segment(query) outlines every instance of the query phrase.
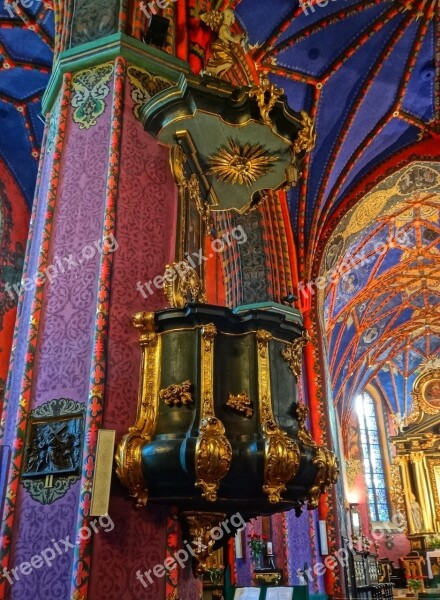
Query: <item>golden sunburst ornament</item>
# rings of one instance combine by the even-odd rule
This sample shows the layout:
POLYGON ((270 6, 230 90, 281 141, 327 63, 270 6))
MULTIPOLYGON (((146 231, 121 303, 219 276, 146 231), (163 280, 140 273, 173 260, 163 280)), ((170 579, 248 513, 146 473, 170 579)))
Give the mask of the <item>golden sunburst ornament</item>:
POLYGON ((208 159, 210 168, 208 173, 213 175, 220 181, 234 184, 250 186, 256 181, 269 172, 271 163, 275 162, 280 157, 276 156, 272 156, 259 144, 254 145, 248 144, 241 146, 230 139, 228 147, 224 147, 219 150, 208 159))

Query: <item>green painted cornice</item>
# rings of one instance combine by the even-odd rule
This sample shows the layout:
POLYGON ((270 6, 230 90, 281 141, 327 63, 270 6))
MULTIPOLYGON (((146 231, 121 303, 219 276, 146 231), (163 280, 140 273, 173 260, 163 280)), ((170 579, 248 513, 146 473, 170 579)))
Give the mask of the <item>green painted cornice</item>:
POLYGON ((142 68, 155 75, 163 76, 176 84, 182 73, 189 74, 189 64, 169 54, 143 43, 136 39, 121 33, 117 33, 112 35, 72 48, 61 53, 53 65, 52 74, 42 100, 42 113, 46 114, 51 111, 53 103, 60 89, 64 73, 72 73, 114 60, 118 56, 123 57, 128 63, 142 68))

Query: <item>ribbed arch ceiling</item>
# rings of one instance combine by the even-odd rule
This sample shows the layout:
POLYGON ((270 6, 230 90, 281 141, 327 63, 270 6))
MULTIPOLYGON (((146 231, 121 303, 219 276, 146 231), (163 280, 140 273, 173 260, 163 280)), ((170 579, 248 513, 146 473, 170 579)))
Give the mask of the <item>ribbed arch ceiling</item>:
POLYGON ((344 421, 349 417, 354 397, 369 383, 381 391, 392 411, 408 412, 410 405, 410 390, 420 364, 429 356, 437 354, 440 346, 439 288, 439 186, 429 190, 428 182, 416 179, 422 174, 439 173, 437 164, 416 163, 418 169, 405 172, 409 183, 405 189, 402 166, 418 158, 440 160, 440 104, 439 85, 440 35, 440 4, 438 0, 332 0, 323 8, 314 1, 304 11, 299 2, 273 1, 269 6, 265 0, 243 0, 237 4, 238 18, 254 46, 253 56, 279 87, 283 87, 292 108, 309 112, 315 119, 317 142, 306 163, 301 184, 290 192, 289 200, 292 223, 300 256, 299 275, 307 281, 356 256, 360 257, 346 276, 329 285, 321 298, 328 344, 334 397, 344 421), (382 252, 375 251, 376 244, 387 244, 382 252), (369 181, 368 192, 362 190, 363 181, 369 181), (406 234, 402 242, 395 236, 402 231, 406 234), (399 190, 392 188, 402 176, 399 190))
POLYGON ((370 382, 381 390, 393 412, 407 413, 410 409, 412 384, 423 361, 438 354, 440 350, 440 163, 416 162, 389 177, 372 191, 346 215, 332 237, 326 250, 326 261, 323 267, 323 275, 332 280, 324 294, 324 318, 329 350, 331 374, 335 401, 346 419, 350 413, 353 399, 370 382))

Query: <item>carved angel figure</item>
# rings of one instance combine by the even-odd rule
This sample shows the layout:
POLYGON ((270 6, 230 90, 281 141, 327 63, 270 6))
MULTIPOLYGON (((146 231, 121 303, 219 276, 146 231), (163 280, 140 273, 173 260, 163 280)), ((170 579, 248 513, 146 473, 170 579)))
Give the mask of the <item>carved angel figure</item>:
POLYGON ((232 9, 227 9, 222 12, 216 11, 210 11, 201 15, 201 18, 213 31, 218 32, 218 37, 213 43, 211 47, 211 55, 206 66, 206 72, 215 76, 220 77, 234 64, 234 54, 232 45, 240 43, 244 40, 245 36, 240 34, 235 34, 231 31, 231 27, 235 21, 235 15, 232 9))

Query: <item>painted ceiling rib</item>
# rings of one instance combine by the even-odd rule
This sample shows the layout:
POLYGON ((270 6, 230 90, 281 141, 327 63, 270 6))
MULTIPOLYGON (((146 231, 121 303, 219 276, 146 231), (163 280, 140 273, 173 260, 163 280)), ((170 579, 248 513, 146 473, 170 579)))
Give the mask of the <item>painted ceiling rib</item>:
MULTIPOLYGON (((357 94, 357 98, 363 98, 371 88, 375 82, 375 80, 383 66, 383 63, 387 60, 394 49, 396 44, 411 23, 411 19, 409 18, 399 25, 394 37, 388 42, 384 50, 372 66, 371 71, 357 94)), ((358 114, 357 110, 355 109, 348 114, 343 128, 341 126, 341 137, 336 139, 329 160, 328 171, 328 175, 324 177, 317 194, 316 202, 317 206, 321 205, 331 171, 334 166, 351 127, 358 114)), ((322 210, 316 213, 316 226, 317 230, 314 239, 316 240, 322 232, 323 227, 327 219, 333 203, 334 195, 331 190, 323 206, 322 210)))
MULTIPOLYGON (((394 111, 396 112, 398 105, 398 92, 396 100, 389 110, 360 144, 352 154, 344 169, 342 170, 329 194, 322 211, 316 214, 317 230, 313 237, 313 247, 316 248, 317 241, 322 232, 335 198, 343 185, 346 174, 350 172, 363 153, 385 125, 392 120, 394 111)), ((365 95, 373 84, 383 66, 383 63, 387 60, 394 49, 397 43, 412 23, 412 19, 409 15, 408 18, 400 24, 395 35, 388 43, 384 51, 374 64, 370 78, 366 82, 366 86, 361 90, 365 95)), ((327 172, 330 174, 336 162, 338 155, 338 150, 340 150, 357 115, 357 111, 353 110, 347 119, 342 130, 342 137, 337 139, 335 142, 327 172)), ((328 182, 329 175, 327 175, 323 180, 317 195, 317 206, 321 205, 326 186, 328 182)))

